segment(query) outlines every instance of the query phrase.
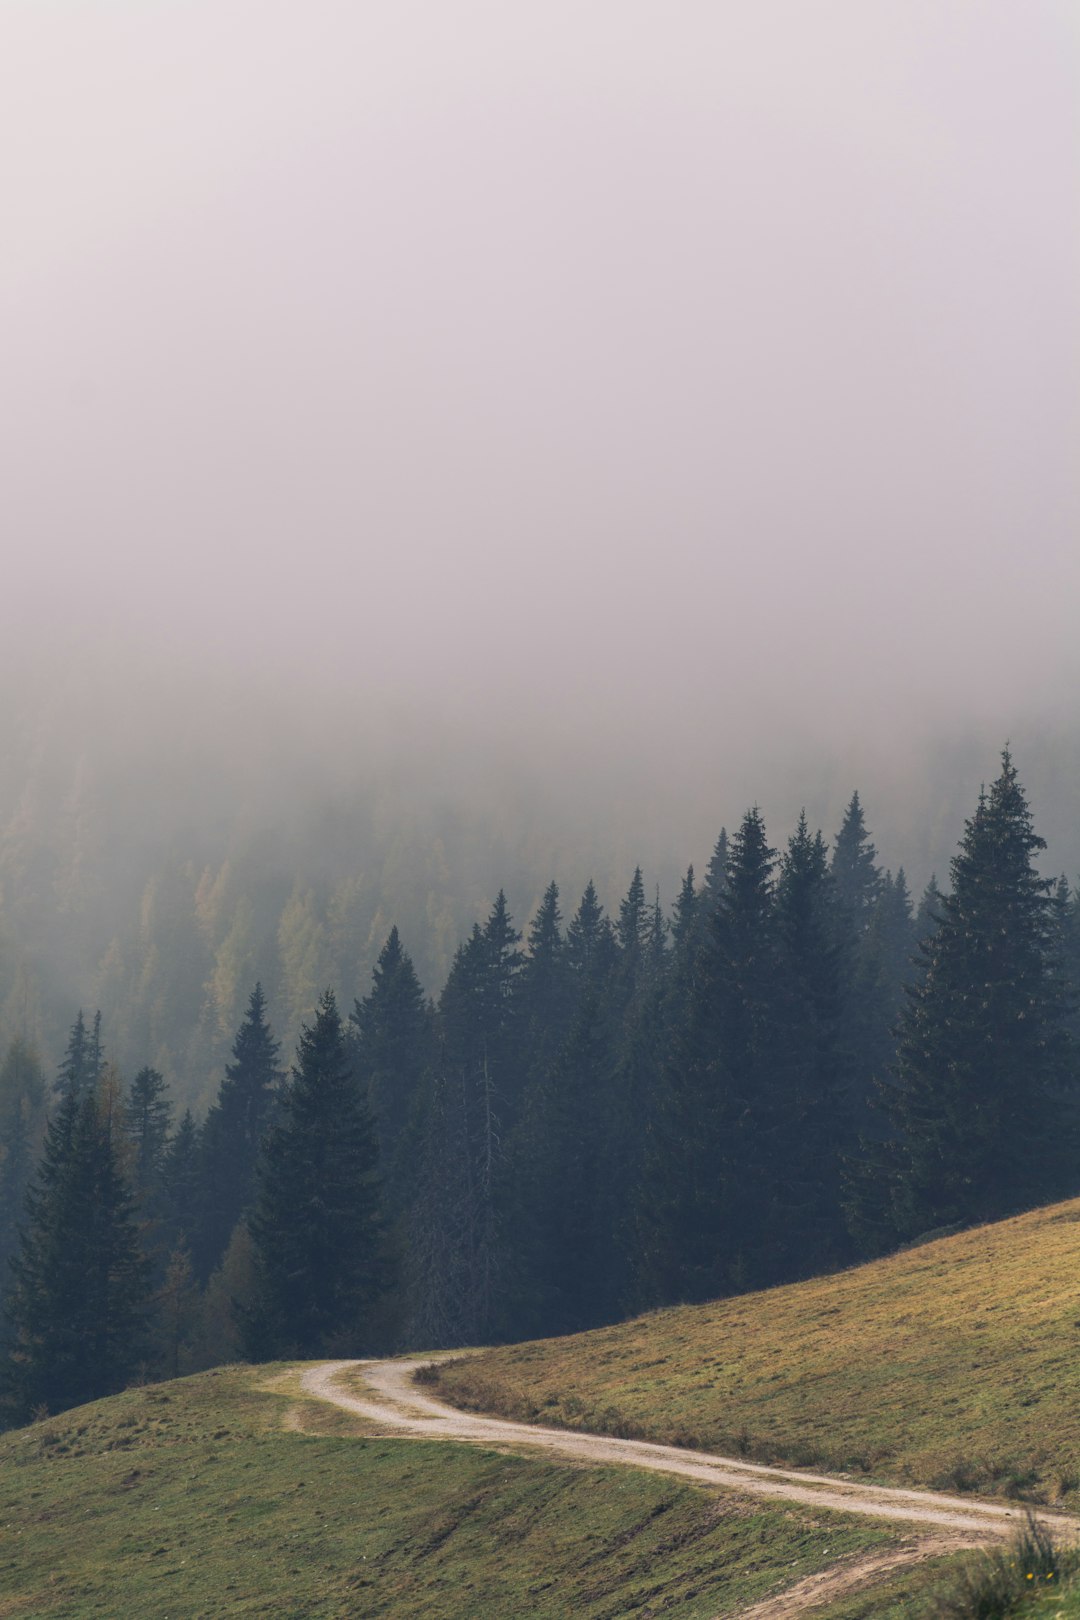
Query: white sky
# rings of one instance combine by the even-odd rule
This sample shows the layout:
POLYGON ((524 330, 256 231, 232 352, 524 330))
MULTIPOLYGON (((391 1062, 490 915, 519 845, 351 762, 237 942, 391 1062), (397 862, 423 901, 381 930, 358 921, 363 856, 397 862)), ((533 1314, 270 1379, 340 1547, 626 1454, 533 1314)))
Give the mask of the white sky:
POLYGON ((846 752, 934 715, 1004 733, 1016 716, 1069 706, 1080 674, 1080 15, 1068 0, 498 0, 97 0, 0 0, 0 663, 38 652, 83 690, 105 664, 138 692, 202 665, 226 706, 258 683, 362 717, 402 699, 448 725, 605 738, 666 765, 686 738, 719 750, 798 737, 846 752))

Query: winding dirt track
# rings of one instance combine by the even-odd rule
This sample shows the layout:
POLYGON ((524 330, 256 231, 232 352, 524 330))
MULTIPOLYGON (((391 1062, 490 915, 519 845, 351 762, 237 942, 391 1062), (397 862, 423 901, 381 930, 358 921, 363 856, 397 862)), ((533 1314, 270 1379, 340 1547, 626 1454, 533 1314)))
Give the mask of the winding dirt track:
MULTIPOLYGON (((434 1357, 409 1360, 332 1362, 307 1370, 300 1381, 305 1392, 364 1418, 384 1431, 499 1448, 538 1450, 587 1463, 630 1466, 670 1474, 706 1485, 889 1521, 918 1532, 911 1539, 823 1572, 745 1612, 744 1620, 781 1620, 872 1582, 895 1568, 965 1547, 987 1546, 1006 1538, 1024 1520, 1025 1508, 920 1490, 875 1486, 826 1475, 768 1467, 718 1455, 652 1443, 527 1424, 464 1412, 431 1396, 413 1382, 413 1372, 434 1357), (347 1374, 353 1387, 341 1387, 347 1374)), ((1039 1518, 1065 1540, 1080 1540, 1080 1518, 1040 1511, 1039 1518)))

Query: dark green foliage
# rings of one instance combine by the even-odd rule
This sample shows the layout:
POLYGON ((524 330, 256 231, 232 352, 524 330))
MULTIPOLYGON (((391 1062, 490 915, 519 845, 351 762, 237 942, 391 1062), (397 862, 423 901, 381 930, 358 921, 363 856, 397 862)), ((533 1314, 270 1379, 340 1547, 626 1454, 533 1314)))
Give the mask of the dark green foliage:
POLYGON ((83 1012, 80 1008, 70 1034, 64 1057, 53 1089, 60 1098, 72 1095, 78 1098, 96 1086, 103 1070, 104 1060, 101 1038, 101 1013, 96 1011, 91 1030, 87 1031, 83 1012))
POLYGON ((133 1079, 124 1105, 124 1125, 126 1133, 134 1148, 132 1179, 136 1194, 144 1206, 159 1199, 166 1148, 171 1123, 172 1105, 168 1099, 166 1081, 157 1070, 145 1066, 133 1079))
POLYGON ((199 1132, 190 1109, 187 1109, 165 1150, 162 1161, 162 1216, 166 1250, 170 1251, 179 1246, 187 1247, 199 1213, 199 1196, 202 1182, 199 1132))
POLYGON ((715 908, 699 949, 693 953, 685 1019, 672 1033, 660 1100, 650 1122, 650 1139, 644 1158, 640 1271, 643 1293, 654 1298, 702 1299, 764 1278, 773 1262, 769 1251, 780 1221, 776 1191, 780 1170, 771 1141, 780 1122, 774 1050, 778 988, 778 945, 773 882, 775 852, 769 848, 763 822, 756 808, 748 812, 731 845, 723 885, 714 872, 715 908))
POLYGON ((519 1150, 515 1176, 517 1221, 523 1249, 513 1332, 570 1332, 602 1319, 611 1302, 612 1226, 608 1195, 610 1184, 608 1158, 616 1124, 610 1117, 613 1059, 610 1032, 605 1028, 597 991, 587 988, 565 1046, 533 1098, 519 1150))
POLYGON ((937 929, 941 922, 943 895, 937 881, 936 874, 932 874, 921 898, 915 914, 914 929, 916 941, 920 942, 928 939, 937 929))
POLYGON ((373 973, 371 990, 363 1001, 356 1000, 350 1019, 355 1031, 357 1071, 374 1114, 391 1207, 399 1205, 412 1181, 407 1164, 399 1163, 399 1149, 407 1156, 413 1144, 405 1140, 406 1130, 419 1107, 423 1081, 434 1060, 435 1047, 431 1016, 409 955, 404 951, 396 926, 386 940, 373 973))
POLYGON ((649 914, 646 904, 642 872, 640 866, 635 869, 628 892, 620 904, 616 935, 621 955, 620 967, 625 980, 631 986, 636 982, 647 947, 650 924, 649 914))
POLYGON ((849 803, 840 830, 836 837, 830 868, 838 910, 847 920, 855 934, 861 934, 869 925, 871 914, 880 891, 881 879, 876 862, 876 851, 867 831, 859 794, 855 791, 849 803))
POLYGON ((579 907, 567 928, 567 954, 572 972, 579 981, 592 978, 601 983, 613 967, 617 956, 617 947, 610 921, 605 915, 591 878, 584 891, 579 907))
POLYGON ((27 1191, 32 1181, 45 1127, 46 1084, 40 1061, 32 1046, 18 1037, 11 1043, 0 1070, 0 1293, 6 1285, 8 1262, 15 1249, 18 1222, 22 1215, 27 1191))
POLYGON ((19 1250, 12 1263, 14 1284, 7 1302, 8 1331, 4 1370, 5 1397, 11 1415, 23 1421, 41 1408, 54 1412, 121 1389, 139 1365, 148 1303, 148 1267, 138 1242, 134 1196, 120 1168, 118 1102, 111 1086, 76 1093, 74 1086, 66 1091, 49 1126, 37 1179, 27 1199, 27 1218, 19 1250))
MULTIPOLYGON (((260 987, 254 991, 220 1090, 201 1130, 188 1111, 172 1135, 162 1075, 141 1067, 126 1096, 124 1150, 158 1273, 157 1357, 176 1365, 237 1351, 240 1316, 253 1354, 354 1347, 360 1338, 434 1346, 561 1331, 613 1320, 632 1308, 768 1285, 847 1261, 929 1227, 1001 1213, 1074 1188, 1076 1063, 1066 1033, 1080 1030, 1080 904, 1062 879, 1052 894, 1031 863, 1040 849, 1009 759, 969 826, 946 897, 931 883, 914 922, 905 874, 881 872, 856 793, 831 852, 803 816, 779 859, 754 808, 731 840, 721 832, 700 891, 688 870, 669 919, 637 867, 612 923, 590 880, 564 935, 558 885, 549 883, 531 920, 524 954, 503 892, 457 950, 436 1011, 426 999, 396 927, 387 936, 368 989, 343 1029, 331 997, 305 1032, 280 1119, 278 1054, 260 987), (401 1272, 398 1293, 371 1313, 392 1255, 401 1272), (257 1203, 255 1166, 270 1132, 257 1203), (192 1288, 208 1289, 192 1326, 192 1288)), ((0 1076, 0 1198, 9 1215, 25 1188, 44 1117, 44 1086, 14 1047, 0 1076)), ((100 1020, 78 1015, 56 1088, 63 1108, 104 1092, 100 1020)), ((198 884, 199 917, 210 927, 225 877, 198 884)), ((356 918, 340 896, 335 962, 356 918)), ((309 968, 324 949, 311 912, 309 968)), ((224 1006, 237 994, 233 969, 222 975, 224 1006)), ((247 950, 239 917, 235 960, 247 950)))
POLYGON ((386 1284, 381 1257, 376 1135, 371 1114, 359 1084, 333 993, 327 990, 319 1002, 314 1022, 302 1031, 292 1075, 282 1099, 279 1122, 271 1129, 259 1169, 257 1202, 249 1223, 256 1259, 256 1299, 247 1321, 247 1349, 256 1360, 287 1354, 317 1356, 340 1346, 355 1348, 363 1343, 365 1316, 386 1284))
POLYGON ((894 1131, 893 1208, 896 1230, 905 1236, 958 1222, 993 1219, 1074 1186, 1072 1115, 1065 1107, 1068 1055, 1060 984, 1050 958, 1054 912, 1050 882, 1039 877, 1033 858, 1043 848, 1008 751, 998 780, 980 798, 952 864, 952 892, 940 901, 940 925, 923 947, 926 971, 913 990, 901 1021, 896 1086, 882 1098, 894 1131))
POLYGON ((256 1163, 270 1120, 277 1086, 280 1080, 279 1049, 266 1018, 266 1002, 260 984, 256 984, 232 1048, 232 1061, 227 1067, 217 1100, 209 1111, 201 1133, 201 1159, 197 1219, 192 1235, 192 1255, 197 1274, 204 1282, 223 1254, 235 1225, 253 1198, 256 1163))
POLYGON ((776 893, 778 996, 776 1007, 776 1086, 778 1121, 773 1149, 781 1168, 776 1201, 783 1214, 786 1237, 781 1239, 786 1274, 823 1269, 843 1256, 844 1240, 836 1193, 842 1156, 852 1144, 850 1115, 845 1103, 849 1080, 841 1033, 841 956, 834 921, 835 893, 821 831, 810 835, 804 812, 781 860, 776 893))

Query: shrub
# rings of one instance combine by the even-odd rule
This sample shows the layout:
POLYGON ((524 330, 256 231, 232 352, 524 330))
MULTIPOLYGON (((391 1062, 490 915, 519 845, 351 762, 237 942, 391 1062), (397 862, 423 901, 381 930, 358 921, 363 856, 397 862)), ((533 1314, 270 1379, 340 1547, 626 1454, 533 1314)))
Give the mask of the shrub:
POLYGON ((963 1569, 951 1589, 944 1593, 929 1610, 930 1620, 1005 1620, 1023 1613, 1037 1592, 1061 1588, 1080 1567, 1080 1557, 1075 1549, 1060 1549, 1049 1530, 1029 1512, 1025 1524, 1010 1547, 981 1554, 963 1569))

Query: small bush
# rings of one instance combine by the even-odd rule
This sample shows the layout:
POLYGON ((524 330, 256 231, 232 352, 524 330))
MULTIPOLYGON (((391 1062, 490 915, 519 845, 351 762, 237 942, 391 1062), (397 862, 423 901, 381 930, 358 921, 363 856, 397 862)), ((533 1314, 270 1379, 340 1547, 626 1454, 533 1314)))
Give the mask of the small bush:
POLYGON ((981 1480, 981 1471, 967 1459, 958 1458, 947 1469, 935 1476, 932 1482, 935 1489, 964 1493, 977 1491, 981 1480))
POLYGON ((415 1384, 430 1386, 438 1385, 441 1378, 441 1368, 438 1362, 431 1362, 418 1367, 414 1371, 412 1377, 415 1384))
POLYGON ((1058 1548, 1050 1531, 1029 1512, 1025 1525, 1010 1547, 981 1554, 964 1568, 951 1589, 943 1594, 929 1610, 928 1620, 1005 1620, 1023 1613, 1038 1593, 1062 1588, 1077 1571, 1080 1561, 1076 1550, 1058 1548))

